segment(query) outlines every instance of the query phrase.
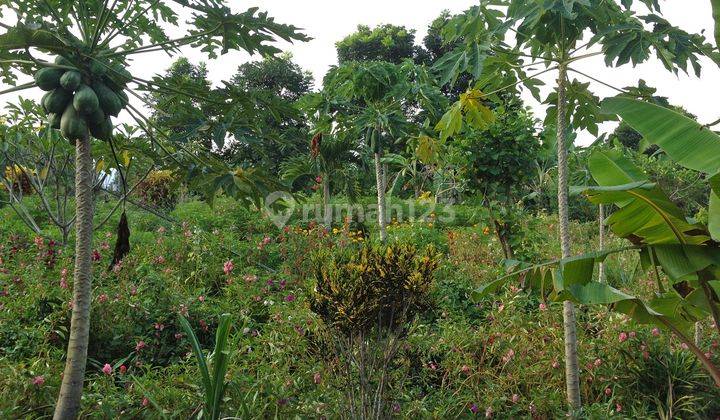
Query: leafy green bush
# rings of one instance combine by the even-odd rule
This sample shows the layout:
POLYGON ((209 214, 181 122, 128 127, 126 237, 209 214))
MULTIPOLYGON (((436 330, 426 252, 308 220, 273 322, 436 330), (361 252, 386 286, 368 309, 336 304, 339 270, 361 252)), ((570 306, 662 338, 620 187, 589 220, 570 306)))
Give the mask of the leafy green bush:
POLYGON ((394 244, 387 247, 364 247, 359 254, 348 257, 344 255, 334 255, 320 259, 315 272, 316 287, 312 298, 311 309, 321 317, 326 323, 345 333, 365 331, 377 325, 385 327, 394 327, 403 323, 431 305, 428 298, 433 282, 434 273, 438 265, 438 257, 431 248, 420 256, 414 246, 394 244))

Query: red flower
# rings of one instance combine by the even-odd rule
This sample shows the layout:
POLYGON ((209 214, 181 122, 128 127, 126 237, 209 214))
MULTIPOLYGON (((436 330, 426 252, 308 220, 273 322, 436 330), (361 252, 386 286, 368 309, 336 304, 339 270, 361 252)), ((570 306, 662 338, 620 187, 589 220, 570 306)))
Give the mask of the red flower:
POLYGON ((127 371, 127 367, 125 365, 121 365, 119 369, 120 374, 124 375, 127 371))
POLYGON ((96 262, 101 260, 101 255, 98 250, 93 250, 92 257, 91 256, 92 261, 96 262))

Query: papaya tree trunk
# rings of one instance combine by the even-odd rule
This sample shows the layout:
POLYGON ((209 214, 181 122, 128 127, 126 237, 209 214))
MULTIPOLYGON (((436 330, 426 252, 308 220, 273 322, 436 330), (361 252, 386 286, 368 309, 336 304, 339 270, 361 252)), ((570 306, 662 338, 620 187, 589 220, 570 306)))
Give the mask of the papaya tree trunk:
POLYGON ((381 161, 381 153, 374 153, 377 194, 378 206, 378 222, 381 241, 384 245, 387 241, 386 220, 385 190, 384 187, 383 171, 381 161))
POLYGON ((329 228, 331 227, 333 214, 332 213, 332 209, 330 205, 330 181, 327 173, 322 174, 323 199, 324 225, 329 228))
MULTIPOLYGON (((605 224, 605 208, 603 204, 600 204, 598 209, 599 213, 598 215, 599 235, 599 250, 603 251, 605 247, 605 236, 606 232, 604 222, 605 224)), ((606 273, 605 272, 605 263, 603 262, 599 264, 598 271, 598 278, 599 282, 605 282, 606 273)))
MULTIPOLYGON (((566 64, 561 64, 559 68, 558 82, 557 119, 558 195, 559 227, 562 258, 567 258, 571 256, 571 240, 569 230, 568 188, 567 137, 566 95, 567 71, 566 64)), ((579 381, 579 368, 577 350, 577 334, 574 305, 571 301, 565 300, 563 306, 565 353, 565 365, 567 396, 569 404, 575 409, 580 408, 581 404, 579 381)))
POLYGON ((497 220, 493 220, 495 227, 496 234, 503 250, 504 255, 505 259, 509 260, 514 259, 514 251, 509 241, 509 236, 510 226, 506 223, 501 223, 497 220))
POLYGON ((65 369, 63 375, 60 391, 53 418, 57 420, 77 418, 80 409, 87 358, 89 335, 92 282, 91 258, 93 222, 93 169, 90 142, 89 137, 76 140, 75 196, 76 200, 76 220, 75 257, 72 310, 71 322, 65 369))

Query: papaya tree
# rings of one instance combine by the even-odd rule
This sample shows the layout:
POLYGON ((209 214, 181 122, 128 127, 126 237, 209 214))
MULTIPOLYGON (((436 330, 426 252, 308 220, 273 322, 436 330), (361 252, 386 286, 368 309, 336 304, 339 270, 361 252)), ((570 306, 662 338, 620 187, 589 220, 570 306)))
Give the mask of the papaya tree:
MULTIPOLYGON (((113 118, 124 112, 131 116, 157 146, 172 154, 161 132, 154 130, 138 109, 130 103, 129 96, 140 97, 136 90, 173 92, 180 95, 203 97, 203 93, 174 87, 158 78, 149 80, 127 71, 128 62, 136 55, 159 50, 175 55, 182 46, 195 47, 213 58, 232 50, 243 50, 249 53, 275 54, 280 50, 269 44, 279 37, 288 41, 306 39, 295 27, 280 24, 256 7, 236 14, 221 0, 197 2, 184 0, 121 1, 91 0, 68 2, 29 0, 3 0, 0 4, 1 13, 14 12, 19 17, 13 26, 3 23, 0 35, 0 76, 5 82, 15 84, 21 74, 32 76, 34 81, 6 89, 2 93, 38 88, 47 92, 42 100, 48 119, 47 125, 58 130, 75 148, 75 200, 76 212, 75 261, 71 323, 65 371, 54 415, 55 419, 76 418, 79 414, 87 358, 92 282, 91 257, 93 233, 93 172, 92 139, 113 143, 113 118), (168 28, 179 28, 180 13, 188 14, 187 34, 178 38, 170 38, 168 28)), ((233 170, 199 156, 188 174, 200 185, 248 199, 260 191, 257 177, 252 172, 233 170)), ((231 98, 224 102, 229 111, 238 101, 231 98)))
POLYGON ((365 147, 372 156, 374 161, 377 196, 378 222, 381 242, 385 243, 387 239, 386 183, 383 168, 383 157, 386 151, 392 144, 410 137, 422 128, 421 124, 416 124, 410 117, 408 109, 421 109, 423 113, 417 112, 428 121, 432 121, 437 113, 437 102, 443 99, 433 80, 424 68, 407 61, 399 65, 381 61, 368 61, 366 62, 350 62, 334 68, 326 75, 324 82, 324 91, 337 101, 344 102, 345 115, 339 115, 342 129, 359 138, 363 138, 365 147))
MULTIPOLYGON (((647 61, 653 51, 665 68, 673 72, 693 70, 700 74, 700 56, 709 54, 713 47, 706 43, 704 36, 690 34, 672 25, 660 15, 658 2, 654 0, 631 1, 577 0, 512 0, 499 7, 488 7, 496 2, 482 0, 479 5, 448 21, 442 34, 447 42, 462 40, 462 44, 447 54, 435 64, 444 83, 452 82, 463 72, 471 73, 476 80, 466 95, 451 107, 437 128, 445 137, 463 131, 464 125, 488 127, 492 113, 485 102, 497 100, 497 93, 523 85, 540 101, 539 85, 544 84, 537 77, 551 71, 557 75, 555 89, 543 102, 549 106, 545 121, 546 125, 555 125, 557 134, 557 154, 559 233, 563 259, 571 255, 568 208, 568 139, 574 130, 586 130, 597 135, 597 124, 609 117, 599 113, 599 100, 590 90, 590 82, 604 83, 595 75, 589 75, 574 68, 574 63, 595 56, 604 56, 606 65, 616 67, 630 63, 634 65, 647 61), (508 31, 512 31, 515 45, 510 47, 505 41, 508 31), (645 14, 640 16, 632 7, 642 2, 645 14), (569 72, 589 81, 570 80, 569 72), (545 69, 528 74, 531 68, 540 66, 545 69)), ((565 361, 568 402, 574 410, 581 407, 574 303, 567 299, 564 303, 565 361)))

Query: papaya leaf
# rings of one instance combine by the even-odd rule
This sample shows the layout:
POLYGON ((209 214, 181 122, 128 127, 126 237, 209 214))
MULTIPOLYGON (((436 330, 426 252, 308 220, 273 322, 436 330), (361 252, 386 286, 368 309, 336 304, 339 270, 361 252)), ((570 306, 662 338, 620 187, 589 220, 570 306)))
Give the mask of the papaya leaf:
POLYGON ((716 45, 717 48, 720 49, 720 0, 711 0, 712 9, 713 17, 715 21, 715 26, 714 33, 716 45))

